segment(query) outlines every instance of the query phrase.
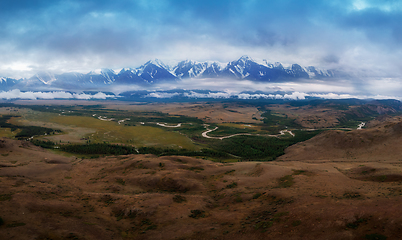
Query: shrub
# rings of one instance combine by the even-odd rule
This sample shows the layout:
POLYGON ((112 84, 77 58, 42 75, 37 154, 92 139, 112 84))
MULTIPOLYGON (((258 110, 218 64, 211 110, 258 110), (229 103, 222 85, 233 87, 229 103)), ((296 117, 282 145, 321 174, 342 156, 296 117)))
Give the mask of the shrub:
POLYGON ((237 183, 235 182, 232 183, 227 185, 226 188, 233 188, 237 187, 237 183))
POLYGON ((173 197, 173 201, 179 203, 181 203, 187 201, 186 198, 180 195, 176 195, 173 197))
POLYGON ((371 240, 386 240, 387 238, 386 236, 379 234, 369 234, 365 236, 366 239, 371 240))
POLYGON ((297 227, 295 226, 299 226, 301 224, 301 220, 296 220, 292 222, 292 226, 297 227))
POLYGON ((294 179, 292 175, 287 175, 285 176, 280 178, 279 181, 278 187, 281 188, 286 188, 291 187, 294 183, 294 179))
POLYGON ((0 196, 0 201, 4 201, 9 200, 12 198, 12 194, 3 194, 1 195, 0 196))
POLYGON ((262 194, 260 193, 255 193, 252 198, 255 199, 259 198, 262 194))
POLYGON ((191 210, 191 215, 190 213, 189 217, 197 219, 203 217, 201 218, 205 217, 205 211, 200 210, 196 209, 197 210, 191 210))

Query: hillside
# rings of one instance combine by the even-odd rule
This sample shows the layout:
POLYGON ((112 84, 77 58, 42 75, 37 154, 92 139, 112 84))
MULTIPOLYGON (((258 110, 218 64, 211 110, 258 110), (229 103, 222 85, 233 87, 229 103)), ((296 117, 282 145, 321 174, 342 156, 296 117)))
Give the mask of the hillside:
POLYGON ((348 131, 333 130, 324 132, 313 138, 307 141, 293 145, 284 151, 286 154, 280 157, 280 160, 302 160, 315 161, 319 160, 330 161, 349 161, 351 160, 364 162, 367 161, 379 161, 388 160, 397 162, 400 161, 400 157, 402 153, 402 149, 399 147, 402 143, 402 122, 383 122, 380 124, 375 119, 371 125, 377 124, 374 127, 360 130, 348 131))
MULTIPOLYGON (((398 239, 401 234, 402 212, 400 205, 402 190, 400 185, 401 178, 383 179, 371 178, 366 181, 359 180, 358 176, 371 176, 373 172, 393 172, 394 176, 401 176, 402 166, 394 162, 387 152, 383 153, 384 160, 361 163, 361 158, 340 162, 309 163, 305 161, 288 161, 219 163, 188 157, 173 156, 159 157, 151 155, 131 155, 88 159, 55 155, 23 141, 2 139, 0 177, 0 216, 2 220, 0 230, 0 239, 197 239, 378 239, 385 236, 389 239, 398 239)), ((330 132, 330 136, 340 136, 335 140, 322 146, 330 146, 333 142, 339 148, 343 147, 342 137, 357 136, 367 139, 374 130, 344 133, 330 132)), ((384 131, 389 137, 373 141, 372 146, 393 142, 400 130, 400 124, 395 124, 384 131)), ((323 134, 303 144, 310 145, 328 135, 323 134)), ((290 148, 286 156, 287 160, 294 149, 290 148)), ((356 147, 362 146, 356 141, 356 147)))

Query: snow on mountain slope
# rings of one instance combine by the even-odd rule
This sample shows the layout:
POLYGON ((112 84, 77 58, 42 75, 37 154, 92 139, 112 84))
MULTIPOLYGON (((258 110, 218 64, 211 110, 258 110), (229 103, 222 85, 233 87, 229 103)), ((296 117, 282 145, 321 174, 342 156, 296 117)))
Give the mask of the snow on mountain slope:
POLYGON ((295 81, 298 79, 317 79, 337 77, 340 73, 339 71, 320 69, 313 66, 304 67, 297 64, 285 67, 280 62, 270 63, 266 59, 257 61, 246 55, 236 60, 226 63, 211 61, 199 62, 191 60, 187 60, 179 62, 174 66, 170 66, 158 59, 149 61, 137 68, 124 68, 117 70, 104 68, 95 70, 87 73, 78 73, 70 72, 59 74, 54 74, 47 72, 39 73, 30 78, 18 81, 4 77, 0 78, 0 88, 3 89, 15 85, 22 88, 39 87, 54 87, 62 89, 78 88, 82 89, 104 87, 110 85, 117 85, 121 84, 126 85, 148 85, 157 83, 163 81, 174 81, 187 78, 224 78, 265 82, 272 82, 295 81))

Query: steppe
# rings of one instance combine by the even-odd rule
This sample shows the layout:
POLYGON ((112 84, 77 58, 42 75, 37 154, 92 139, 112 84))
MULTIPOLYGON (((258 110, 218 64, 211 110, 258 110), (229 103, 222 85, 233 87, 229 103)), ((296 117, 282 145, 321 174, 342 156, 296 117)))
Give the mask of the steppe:
MULTIPOLYGON (((402 121, 398 115, 373 119, 367 123, 367 128, 349 130, 329 129, 306 141, 297 143, 287 148, 285 154, 272 161, 212 161, 207 158, 182 156, 158 156, 150 154, 86 157, 41 148, 28 141, 11 139, 10 131, 0 142, 0 239, 330 239, 400 239, 402 232, 402 121)), ((258 124, 261 112, 257 107, 231 105, 226 107, 224 103, 179 103, 163 105, 134 105, 110 103, 109 108, 134 111, 165 111, 169 113, 197 117, 209 124, 225 123, 258 124)), ((285 114, 289 117, 293 116, 301 123, 303 119, 326 119, 318 121, 306 121, 306 127, 334 127, 337 112, 332 110, 306 108, 305 112, 290 106, 287 113, 280 105, 269 108, 278 115, 285 114), (322 122, 331 122, 328 126, 322 122)), ((64 126, 63 131, 69 132, 66 124, 60 120, 52 126, 64 126)), ((14 123, 25 124, 21 120, 13 119, 14 123)), ((81 134, 95 134, 89 130, 81 134)), ((201 148, 194 142, 194 149, 201 148)), ((75 127, 88 129, 84 125, 75 127)), ((40 119, 41 125, 46 122, 40 119)))

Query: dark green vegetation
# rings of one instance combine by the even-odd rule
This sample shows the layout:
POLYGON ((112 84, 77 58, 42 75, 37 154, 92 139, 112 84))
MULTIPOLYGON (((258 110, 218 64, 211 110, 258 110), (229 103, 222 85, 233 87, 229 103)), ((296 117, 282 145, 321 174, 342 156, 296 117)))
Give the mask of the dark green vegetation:
MULTIPOLYGON (((223 136, 246 133, 251 135, 241 135, 223 139, 209 139, 201 136, 202 132, 207 131, 203 120, 193 117, 156 112, 138 112, 108 109, 101 105, 86 106, 82 105, 68 106, 50 106, 19 105, 7 103, 0 104, 0 107, 5 107, 11 109, 23 108, 41 112, 56 113, 61 116, 80 116, 107 119, 115 123, 119 122, 119 127, 142 125, 163 129, 163 131, 178 132, 192 140, 198 150, 188 150, 189 146, 183 148, 160 145, 155 147, 140 145, 136 147, 136 142, 131 139, 127 140, 119 140, 109 144, 108 139, 102 144, 102 140, 93 145, 89 139, 85 145, 62 145, 52 142, 35 139, 31 140, 35 145, 52 149, 56 148, 62 151, 94 157, 101 155, 142 154, 197 156, 219 161, 232 160, 244 161, 251 160, 271 161, 282 155, 287 147, 296 143, 307 140, 318 134, 322 130, 312 131, 302 131, 303 127, 295 122, 295 118, 291 118, 284 114, 279 114, 268 109, 271 102, 250 102, 234 103, 240 106, 251 106, 256 107, 263 112, 261 122, 249 127, 227 124, 211 124, 208 129, 219 128, 207 134, 212 137, 223 136), (280 130, 290 129, 296 137, 287 134, 274 137, 267 135, 278 135, 280 130), (181 123, 181 127, 166 127, 157 125, 156 123, 165 123, 172 126, 181 123)), ((361 121, 365 122, 381 114, 398 114, 402 109, 402 103, 393 101, 364 101, 353 99, 347 100, 316 100, 288 102, 289 106, 295 106, 311 108, 320 107, 330 108, 341 111, 338 127, 351 127, 356 128, 361 121)), ((26 139, 35 136, 56 134, 62 131, 44 127, 24 126, 19 126, 6 122, 11 118, 16 116, 5 115, 0 118, 0 127, 12 129, 17 139, 26 139)), ((227 108, 230 103, 224 103, 223 107, 227 108)))
POLYGON ((19 129, 18 133, 14 136, 18 139, 24 139, 29 138, 33 136, 47 135, 52 134, 59 133, 62 131, 44 127, 32 126, 19 126, 8 123, 7 121, 14 117, 18 117, 20 116, 8 115, 2 115, 4 116, 0 116, 0 128, 9 128, 12 130, 10 131, 15 131, 19 129))
POLYGON ((173 197, 173 201, 177 203, 180 203, 188 201, 185 199, 187 198, 181 195, 176 195, 173 197))
POLYGON ((50 141, 46 141, 34 139, 31 142, 36 145, 45 148, 54 149, 58 149, 62 151, 72 153, 84 155, 89 155, 98 157, 100 155, 117 155, 140 154, 153 154, 159 156, 179 155, 182 156, 202 156, 216 158, 228 158, 229 156, 225 153, 212 150, 208 149, 203 149, 200 151, 192 151, 185 149, 160 148, 150 147, 144 147, 136 148, 131 146, 112 144, 107 143, 89 144, 62 144, 60 145, 54 142, 50 141))
POLYGON ((153 154, 159 156, 177 155, 186 156, 195 156, 208 157, 219 160, 230 158, 234 155, 238 157, 242 160, 273 160, 277 157, 283 154, 286 147, 298 142, 307 140, 320 132, 318 131, 314 131, 310 132, 306 131, 296 131, 296 137, 279 138, 273 137, 249 136, 238 136, 222 140, 212 140, 210 147, 213 149, 207 148, 201 149, 201 151, 192 151, 185 149, 145 147, 136 148, 131 146, 120 145, 104 143, 94 144, 67 144, 59 145, 55 142, 38 140, 31 140, 35 145, 52 149, 56 148, 63 151, 77 154, 92 155, 116 155, 139 154, 153 154))
POLYGON ((288 128, 293 128, 300 129, 303 127, 296 123, 295 124, 295 119, 288 118, 287 116, 277 116, 272 114, 271 110, 270 110, 263 108, 258 109, 261 111, 266 111, 260 116, 265 118, 263 120, 265 126, 261 129, 267 131, 272 134, 276 134, 281 130, 288 128))
POLYGON ((290 106, 297 107, 308 106, 309 108, 320 107, 332 108, 332 109, 341 111, 343 112, 342 116, 338 117, 339 124, 334 127, 347 128, 356 128, 356 126, 362 122, 366 122, 373 119, 378 116, 383 115, 388 115, 393 116, 401 114, 402 108, 402 104, 400 101, 391 99, 385 100, 373 100, 345 99, 331 100, 315 99, 317 100, 294 101, 289 103, 290 106))
POLYGON ((284 150, 289 146, 298 142, 305 141, 311 138, 322 131, 299 131, 294 131, 295 137, 286 137, 282 138, 257 136, 238 136, 222 140, 214 145, 213 148, 220 151, 240 157, 245 160, 273 160, 284 153, 284 150))
POLYGON ((365 234, 365 239, 372 240, 386 240, 387 238, 386 236, 379 234, 367 234, 366 236, 365 234))
MULTIPOLYGON (((154 154, 159 156, 168 155, 199 156, 221 161, 225 159, 236 158, 240 160, 272 160, 281 155, 286 147, 297 142, 307 140, 319 132, 306 132, 298 131, 295 137, 288 136, 281 138, 257 136, 240 136, 229 138, 223 140, 211 139, 206 139, 201 137, 201 133, 206 130, 202 120, 192 117, 173 115, 157 112, 133 112, 118 110, 105 109, 102 105, 86 106, 28 106, 8 104, 0 104, 1 107, 28 108, 37 111, 55 113, 67 116, 87 116, 96 118, 100 117, 110 119, 114 119, 114 121, 125 120, 122 125, 132 126, 142 122, 149 126, 162 128, 166 131, 178 131, 202 146, 201 151, 196 151, 184 149, 145 147, 141 147, 137 148, 130 145, 125 146, 121 145, 104 143, 92 144, 88 141, 86 145, 68 144, 61 145, 55 142, 33 139, 32 142, 36 145, 43 147, 76 154, 87 155, 94 157, 102 155, 149 154, 154 154), (155 124, 160 123, 175 124, 182 123, 182 126, 178 128, 166 128, 155 124)), ((258 132, 257 130, 250 128, 239 128, 221 125, 217 130, 210 133, 211 136, 224 136, 241 133, 262 134, 266 134, 270 133, 275 134, 286 127, 301 127, 294 123, 294 119, 289 119, 285 117, 272 115, 270 111, 266 110, 262 131, 258 132)), ((5 115, 0 120, 1 127, 19 131, 15 138, 24 139, 41 135, 50 135, 61 131, 43 127, 23 126, 17 126, 6 122, 13 116, 9 115, 5 115)))
POLYGON ((190 213, 189 217, 194 218, 196 219, 205 217, 205 211, 200 210, 196 209, 197 210, 191 210, 191 215, 190 213))
POLYGON ((6 224, 7 229, 8 228, 12 228, 21 226, 25 226, 27 224, 20 222, 16 222, 14 223, 6 224))
POLYGON ((346 226, 347 228, 356 229, 362 224, 367 222, 369 220, 365 218, 360 218, 355 221, 351 223, 346 224, 346 226))
POLYGON ((209 133, 208 135, 212 137, 217 137, 225 136, 242 133, 257 133, 257 130, 248 128, 241 129, 243 128, 237 128, 225 126, 218 126, 220 127, 216 130, 209 133))
POLYGON ((137 153, 135 148, 127 146, 117 145, 115 145, 103 143, 104 144, 86 144, 84 145, 78 144, 60 145, 60 149, 63 151, 72 153, 85 154, 92 155, 96 154, 107 155, 124 155, 137 153))
POLYGON ((294 183, 294 179, 292 175, 287 175, 285 176, 280 178, 278 182, 278 187, 281 188, 287 188, 291 187, 294 183))
POLYGON ((355 108, 345 111, 344 115, 342 117, 338 118, 339 122, 338 128, 339 127, 349 127, 354 128, 359 124, 362 122, 366 122, 371 120, 380 115, 376 110, 376 108, 377 107, 368 105, 368 106, 364 105, 364 106, 355 107, 355 108))
POLYGON ((226 188, 233 188, 237 187, 237 183, 235 182, 232 183, 227 185, 226 188))
POLYGON ((12 194, 1 194, 0 197, 0 201, 2 201, 11 200, 12 198, 12 194))

